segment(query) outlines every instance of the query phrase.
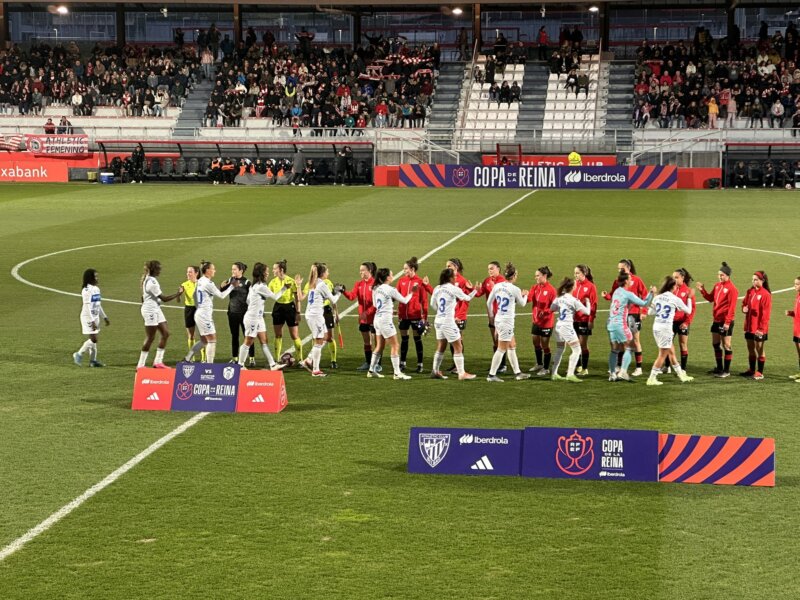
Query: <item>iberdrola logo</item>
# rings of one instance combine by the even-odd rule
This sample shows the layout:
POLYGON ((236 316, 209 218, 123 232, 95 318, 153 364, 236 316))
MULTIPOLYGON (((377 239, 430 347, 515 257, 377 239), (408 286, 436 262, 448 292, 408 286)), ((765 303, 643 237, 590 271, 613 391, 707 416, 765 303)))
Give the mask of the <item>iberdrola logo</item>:
POLYGON ((594 461, 593 440, 590 436, 582 437, 576 430, 570 437, 560 436, 558 439, 556 454, 555 456, 557 465, 561 471, 570 476, 578 476, 584 474, 590 469, 594 461))

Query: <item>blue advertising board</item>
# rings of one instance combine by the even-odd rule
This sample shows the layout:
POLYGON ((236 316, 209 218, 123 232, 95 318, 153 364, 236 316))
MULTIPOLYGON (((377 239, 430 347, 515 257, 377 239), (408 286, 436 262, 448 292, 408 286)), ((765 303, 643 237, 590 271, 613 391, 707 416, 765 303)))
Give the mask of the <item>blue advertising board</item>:
POLYGON ((527 477, 636 481, 658 481, 658 461, 659 447, 658 432, 637 430, 591 429, 530 427, 525 429, 521 475, 527 477))
POLYGON ((223 363, 217 364, 180 362, 176 367, 171 410, 199 411, 204 412, 235 412, 236 408, 240 369, 240 365, 233 363, 223 363))
POLYGON ((408 471, 413 473, 436 474, 520 476, 522 437, 523 432, 519 430, 415 427, 411 429, 408 456, 408 471))

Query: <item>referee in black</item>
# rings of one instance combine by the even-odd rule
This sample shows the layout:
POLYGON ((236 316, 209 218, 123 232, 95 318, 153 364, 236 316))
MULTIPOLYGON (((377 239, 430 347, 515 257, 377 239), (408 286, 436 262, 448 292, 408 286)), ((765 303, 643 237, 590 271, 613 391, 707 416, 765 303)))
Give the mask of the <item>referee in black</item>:
MULTIPOLYGON (((251 283, 244 275, 247 269, 247 265, 241 262, 234 262, 231 268, 231 277, 220 286, 221 292, 238 280, 238 286, 233 289, 229 296, 229 304, 227 313, 229 326, 231 334, 231 362, 238 362, 238 356, 240 345, 240 332, 244 333, 243 319, 247 310, 247 298, 251 283)), ((255 345, 250 345, 248 366, 255 366, 255 345)))

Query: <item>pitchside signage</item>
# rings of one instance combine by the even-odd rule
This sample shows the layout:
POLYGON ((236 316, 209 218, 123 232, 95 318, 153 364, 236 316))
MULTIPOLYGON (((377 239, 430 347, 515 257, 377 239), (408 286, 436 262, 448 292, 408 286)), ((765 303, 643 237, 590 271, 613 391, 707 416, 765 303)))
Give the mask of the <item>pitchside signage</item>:
POLYGON ((449 165, 407 164, 400 166, 399 177, 400 187, 474 188, 491 189, 533 188, 540 189, 677 189, 677 166, 613 166, 579 167, 516 165, 509 166, 487 165, 449 165))
POLYGON ((182 362, 176 366, 176 374, 172 402, 172 410, 180 410, 210 412, 235 412, 239 380, 240 366, 234 363, 217 364, 182 362))
POLYGON ((496 475, 519 476, 523 432, 519 430, 428 428, 417 427, 411 429, 408 458, 408 470, 413 473, 471 475, 496 475))
POLYGON ((637 430, 575 429, 531 427, 525 429, 521 472, 522 476, 551 478, 649 481, 658 482, 658 464, 659 442, 658 432, 637 430))

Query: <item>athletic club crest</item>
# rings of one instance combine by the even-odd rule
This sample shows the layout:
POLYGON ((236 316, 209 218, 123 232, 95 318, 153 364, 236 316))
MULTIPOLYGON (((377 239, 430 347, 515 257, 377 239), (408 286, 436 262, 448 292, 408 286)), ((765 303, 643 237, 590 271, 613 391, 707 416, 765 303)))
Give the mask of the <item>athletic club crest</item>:
POLYGON ((229 367, 225 367, 223 370, 223 376, 225 380, 229 380, 233 378, 235 374, 235 368, 231 366, 229 367))
POLYGON ((188 400, 192 395, 192 384, 186 381, 180 383, 176 386, 175 395, 179 400, 188 400))
POLYGON ((193 374, 195 370, 195 365, 191 364, 184 364, 181 369, 183 375, 186 379, 190 378, 193 374))
POLYGON ((458 166, 453 169, 452 174, 452 183, 457 187, 465 187, 469 185, 470 179, 470 174, 468 169, 462 166, 458 166))
POLYGON ((594 461, 593 440, 590 436, 582 437, 576 430, 570 437, 560 436, 558 439, 555 457, 558 468, 567 475, 576 476, 584 474, 590 469, 594 461))
POLYGON ((424 433, 420 433, 418 439, 419 446, 422 457, 431 468, 435 468, 444 458, 449 450, 450 440, 450 434, 424 433))

